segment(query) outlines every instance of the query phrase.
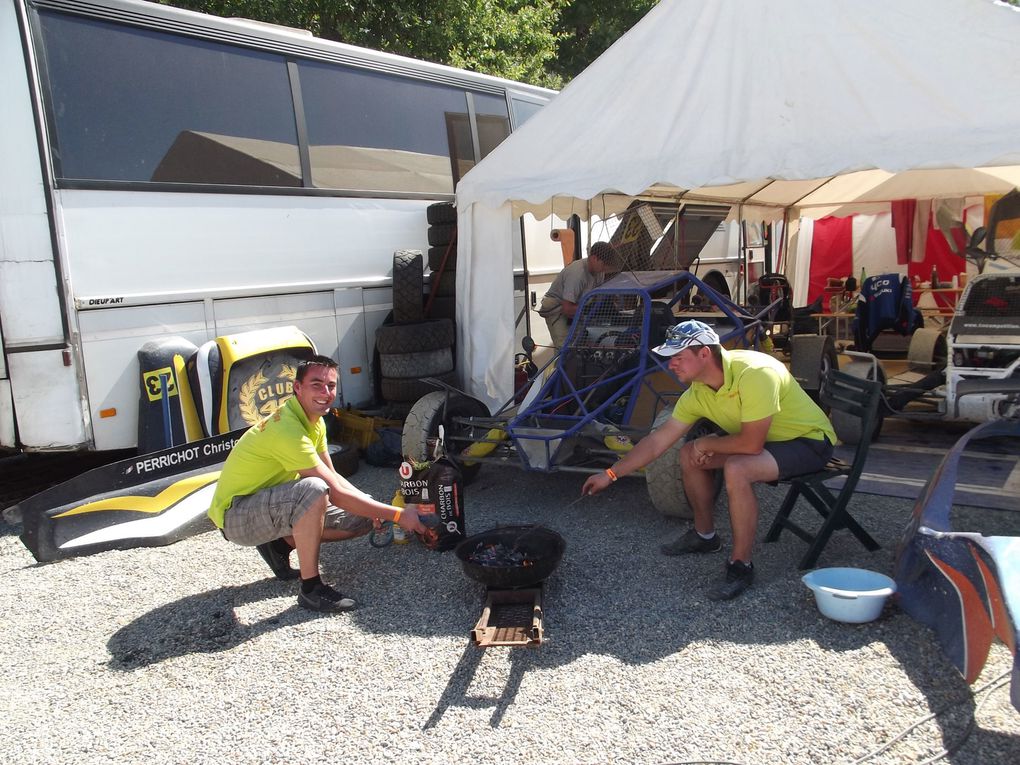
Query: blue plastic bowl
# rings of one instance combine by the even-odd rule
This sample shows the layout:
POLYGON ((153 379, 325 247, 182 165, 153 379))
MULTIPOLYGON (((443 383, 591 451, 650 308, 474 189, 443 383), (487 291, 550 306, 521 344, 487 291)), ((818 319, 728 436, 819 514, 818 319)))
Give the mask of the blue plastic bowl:
POLYGON ((864 569, 852 568, 826 568, 812 571, 802 576, 802 581, 813 591, 817 605, 822 614, 833 620, 850 623, 864 623, 872 621, 879 616, 888 597, 896 591, 895 581, 886 575, 864 569))

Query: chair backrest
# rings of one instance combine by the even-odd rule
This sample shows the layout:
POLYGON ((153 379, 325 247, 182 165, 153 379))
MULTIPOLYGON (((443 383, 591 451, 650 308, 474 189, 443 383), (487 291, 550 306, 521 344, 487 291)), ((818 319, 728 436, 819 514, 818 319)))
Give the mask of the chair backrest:
POLYGON ((854 484, 862 471, 878 415, 883 386, 880 382, 861 378, 830 368, 822 381, 819 397, 820 403, 829 409, 841 411, 861 419, 861 437, 858 441, 853 459, 851 472, 848 478, 848 485, 854 484))

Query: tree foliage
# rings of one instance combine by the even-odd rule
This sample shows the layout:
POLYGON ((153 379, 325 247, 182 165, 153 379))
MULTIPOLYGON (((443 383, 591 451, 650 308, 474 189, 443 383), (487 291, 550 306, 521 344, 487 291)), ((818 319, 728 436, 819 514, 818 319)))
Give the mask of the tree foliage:
POLYGON ((557 26, 558 46, 557 55, 550 63, 550 72, 567 81, 582 71, 636 23, 656 4, 659 0, 574 0, 563 11, 557 26))
POLYGON ((305 29, 320 37, 531 83, 556 86, 560 81, 551 73, 550 63, 557 51, 555 25, 567 0, 431 0, 383 1, 379 0, 170 0, 167 4, 222 16, 240 17, 305 29))
POLYGON ((225 16, 241 17, 309 30, 316 36, 477 71, 524 82, 558 88, 575 76, 636 22, 658 0, 440 0, 241 0, 160 0, 165 4, 225 16))

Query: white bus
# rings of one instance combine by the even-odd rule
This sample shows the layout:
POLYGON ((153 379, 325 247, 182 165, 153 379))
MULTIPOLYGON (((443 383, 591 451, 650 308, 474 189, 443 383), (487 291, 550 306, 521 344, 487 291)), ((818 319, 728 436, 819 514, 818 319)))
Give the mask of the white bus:
POLYGON ((554 91, 318 39, 298 30, 224 19, 134 0, 0 0, 0 98, 4 116, 0 127, 0 370, 0 446, 27 449, 117 449, 135 446, 139 388, 137 352, 146 342, 176 336, 198 345, 220 335, 287 325, 298 325, 323 353, 340 359, 343 398, 355 403, 372 399, 371 367, 374 333, 390 309, 393 251, 403 248, 428 250, 426 207, 453 198, 455 184, 465 172, 554 95, 554 91))

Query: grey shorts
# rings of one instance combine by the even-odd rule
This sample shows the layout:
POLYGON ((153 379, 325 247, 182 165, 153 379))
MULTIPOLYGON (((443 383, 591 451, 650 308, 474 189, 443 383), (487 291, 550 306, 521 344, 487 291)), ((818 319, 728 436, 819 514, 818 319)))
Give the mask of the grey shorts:
POLYGON ((834 449, 833 444, 826 437, 820 440, 803 437, 788 441, 766 442, 764 447, 774 458, 779 468, 778 479, 783 479, 793 476, 814 472, 822 469, 831 457, 834 449))
MULTIPOLYGON (((253 546, 291 535, 294 524, 328 492, 328 485, 320 478, 310 477, 268 488, 251 495, 235 497, 225 515, 223 534, 230 541, 243 546, 253 546)), ((371 519, 349 513, 341 509, 330 506, 326 512, 324 527, 351 532, 353 536, 369 532, 373 523, 371 519)))

